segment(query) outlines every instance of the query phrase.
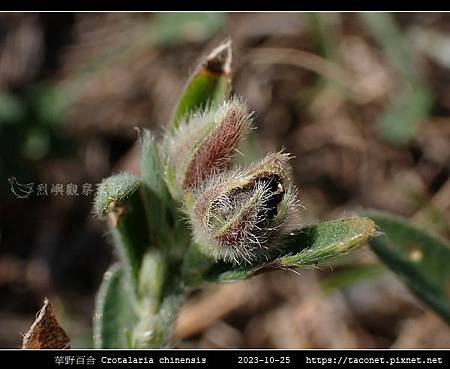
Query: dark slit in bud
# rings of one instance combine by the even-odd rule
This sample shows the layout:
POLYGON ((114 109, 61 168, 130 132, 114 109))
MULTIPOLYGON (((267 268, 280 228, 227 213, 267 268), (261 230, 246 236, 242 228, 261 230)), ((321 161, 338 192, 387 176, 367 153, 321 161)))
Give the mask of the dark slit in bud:
POLYGON ((256 181, 263 184, 269 189, 270 195, 264 200, 265 210, 264 209, 265 215, 265 219, 261 222, 274 219, 277 214, 277 208, 278 204, 282 201, 285 191, 283 184, 282 184, 278 175, 273 175, 261 178, 256 181))

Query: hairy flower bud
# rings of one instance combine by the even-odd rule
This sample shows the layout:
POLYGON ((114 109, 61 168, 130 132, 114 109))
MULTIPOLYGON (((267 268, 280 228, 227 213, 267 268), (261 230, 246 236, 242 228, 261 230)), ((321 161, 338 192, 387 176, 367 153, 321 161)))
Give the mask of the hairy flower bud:
POLYGON ((204 251, 217 259, 238 264, 244 262, 251 263, 256 259, 267 254, 279 245, 281 238, 292 230, 294 214, 297 203, 296 198, 297 191, 291 183, 288 162, 289 158, 288 154, 280 153, 270 154, 264 159, 246 169, 211 178, 205 186, 194 194, 192 206, 188 209, 195 240, 204 251))
POLYGON ((179 128, 172 134, 167 135, 165 141, 167 156, 166 176, 169 188, 174 198, 181 199, 184 192, 195 187, 211 175, 219 173, 227 169, 239 143, 250 125, 250 115, 245 104, 235 98, 226 102, 216 110, 209 110, 205 112, 192 114, 186 121, 181 123, 179 128))

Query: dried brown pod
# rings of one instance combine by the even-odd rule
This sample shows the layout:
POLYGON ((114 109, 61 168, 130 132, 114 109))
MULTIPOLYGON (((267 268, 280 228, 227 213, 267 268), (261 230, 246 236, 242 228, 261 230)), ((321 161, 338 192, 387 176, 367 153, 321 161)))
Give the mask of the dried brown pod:
POLYGON ((36 319, 28 331, 23 338, 22 349, 70 349, 70 341, 65 331, 59 324, 50 303, 47 297, 44 301, 44 305, 39 312, 36 319))

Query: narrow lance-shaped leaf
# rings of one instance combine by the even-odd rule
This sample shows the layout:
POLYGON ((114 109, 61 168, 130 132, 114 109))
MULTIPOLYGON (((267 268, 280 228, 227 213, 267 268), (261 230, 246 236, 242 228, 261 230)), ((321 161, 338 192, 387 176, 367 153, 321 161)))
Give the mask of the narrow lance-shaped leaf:
POLYGON ((361 245, 376 233, 375 223, 368 218, 357 217, 326 222, 316 225, 307 227, 286 238, 282 251, 265 257, 250 265, 234 266, 228 263, 211 263, 208 268, 208 258, 204 257, 203 262, 199 253, 186 258, 186 263, 199 266, 202 275, 195 274, 191 268, 185 267, 187 279, 194 285, 203 280, 215 282, 230 282, 249 278, 258 273, 280 268, 313 267, 320 263, 347 253, 361 245))
POLYGON ((156 141, 153 135, 150 131, 145 129, 143 132, 141 139, 141 176, 143 181, 155 195, 159 197, 164 204, 169 196, 164 180, 156 141))
POLYGON ((450 244, 440 237, 426 232, 408 223, 404 219, 377 211, 371 211, 366 214, 373 219, 382 232, 379 236, 370 241, 371 248, 384 263, 402 279, 411 291, 450 323, 450 244))
POLYGON ((151 246, 157 246, 166 237, 169 231, 169 227, 168 222, 170 217, 173 216, 170 211, 174 206, 172 202, 162 174, 162 170, 156 141, 150 131, 144 129, 141 139, 141 168, 142 188, 144 204, 146 209, 148 226, 150 234, 151 246))
POLYGON ((142 179, 141 188, 145 209, 150 241, 150 247, 156 247, 175 258, 181 257, 187 247, 189 236, 189 231, 183 222, 178 222, 177 219, 181 216, 179 206, 173 199, 170 194, 163 176, 163 170, 160 156, 162 151, 158 146, 154 137, 150 131, 144 130, 141 139, 141 175, 142 179))
POLYGON ((130 348, 132 345, 132 331, 138 319, 134 309, 135 305, 134 295, 131 287, 124 275, 123 269, 118 265, 114 265, 106 272, 98 294, 96 302, 96 309, 94 319, 94 344, 96 348, 106 349, 107 348, 130 348))
POLYGON ((220 105, 229 96, 231 89, 231 67, 232 55, 231 42, 227 41, 212 51, 200 66, 194 73, 186 85, 171 118, 170 127, 174 129, 178 128, 181 120, 191 113, 198 110, 202 110, 208 107, 213 108, 220 105))
POLYGON ((145 211, 141 194, 139 190, 141 183, 136 177, 128 174, 120 174, 108 178, 102 181, 98 188, 95 203, 95 211, 99 217, 109 217, 110 227, 114 242, 128 277, 136 290, 139 277, 139 271, 144 253, 150 243, 145 211))
POLYGON ((350 251, 359 246, 373 236, 376 230, 373 221, 367 218, 359 217, 326 222, 310 227, 306 228, 299 233, 289 239, 286 251, 292 250, 290 255, 283 256, 278 259, 276 264, 282 267, 313 266, 326 260, 340 256, 350 251), (295 254, 294 253, 298 247, 303 245, 307 246, 303 250, 295 254), (312 246, 307 245, 312 242, 312 246))

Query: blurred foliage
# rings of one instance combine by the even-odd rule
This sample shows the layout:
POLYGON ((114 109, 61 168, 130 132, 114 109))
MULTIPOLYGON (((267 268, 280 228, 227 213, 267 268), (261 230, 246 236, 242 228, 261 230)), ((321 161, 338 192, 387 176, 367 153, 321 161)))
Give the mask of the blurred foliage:
POLYGON ((364 265, 349 267, 342 271, 337 270, 334 272, 321 283, 321 288, 324 293, 330 293, 337 289, 343 289, 353 285, 360 282, 377 278, 381 276, 386 270, 386 269, 383 265, 375 264, 373 265, 364 265))
POLYGON ((401 85, 399 94, 392 103, 385 111, 379 121, 379 128, 384 138, 390 142, 397 144, 406 144, 413 138, 422 119, 427 116, 432 106, 432 94, 425 82, 421 73, 417 65, 418 61, 417 56, 413 48, 407 46, 408 40, 397 27, 394 17, 388 13, 360 13, 361 19, 372 35, 382 48, 386 57, 401 78, 401 85))
POLYGON ((450 299, 449 295, 450 281, 450 244, 443 239, 411 225, 405 220, 386 213, 372 211, 367 214, 375 221, 380 230, 381 234, 369 241, 371 247, 380 259, 384 263, 399 276, 414 293, 434 310, 450 323, 450 299))
POLYGON ((160 13, 155 15, 152 24, 152 31, 157 45, 169 47, 173 47, 185 42, 203 42, 213 36, 224 27, 226 19, 226 14, 222 13, 160 13))
MULTIPOLYGON (((31 85, 24 91, 20 93, 0 93, 0 172, 6 177, 13 176, 31 179, 36 178, 36 164, 41 161, 57 157, 63 158, 72 155, 76 147, 74 140, 55 124, 63 121, 63 115, 56 115, 51 111, 53 104, 42 98, 53 90, 51 85, 31 85)), ((5 188, 6 183, 2 181, 1 187, 5 188)))
POLYGON ((24 114, 23 108, 19 99, 12 95, 3 91, 0 95, 0 120, 1 124, 10 124, 22 118, 24 114))
POLYGON ((435 30, 420 26, 414 26, 408 33, 408 38, 413 43, 414 47, 437 62, 442 66, 446 68, 450 68, 450 38, 448 34, 439 30, 435 30))
MULTIPOLYGON (((225 14, 219 13, 160 13, 154 15, 152 21, 147 23, 150 27, 147 34, 141 32, 141 37, 134 42, 128 40, 120 41, 113 48, 109 48, 98 57, 91 60, 80 70, 71 75, 69 79, 62 84, 55 80, 40 79, 15 92, 6 90, 0 91, 0 158, 0 172, 7 176, 14 175, 18 177, 31 179, 36 178, 37 173, 33 172, 33 164, 40 160, 58 157, 63 158, 73 154, 77 144, 57 126, 67 122, 69 110, 82 96, 90 77, 111 66, 135 56, 136 52, 158 46, 172 47, 184 42, 203 42, 209 39, 223 27, 225 19, 225 14), (13 151, 14 155, 7 155, 13 151)), ((5 189, 7 184, 2 180, 1 188, 5 189)))

